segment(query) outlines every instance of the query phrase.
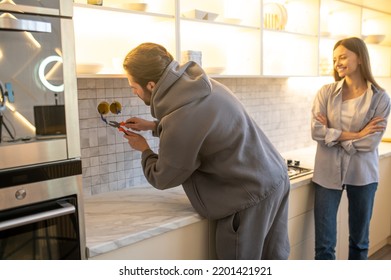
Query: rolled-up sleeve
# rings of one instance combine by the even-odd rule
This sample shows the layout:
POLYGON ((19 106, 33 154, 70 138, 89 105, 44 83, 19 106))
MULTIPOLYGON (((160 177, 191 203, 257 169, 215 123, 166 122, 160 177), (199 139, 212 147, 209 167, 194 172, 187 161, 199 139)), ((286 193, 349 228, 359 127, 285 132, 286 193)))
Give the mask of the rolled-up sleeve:
MULTIPOLYGON (((369 152, 375 150, 378 146, 381 141, 384 131, 382 132, 377 132, 367 135, 366 136, 356 140, 352 140, 341 142, 341 146, 351 155, 357 152, 369 152)), ((382 94, 378 101, 373 105, 377 108, 370 108, 375 112, 373 117, 368 118, 368 122, 365 123, 363 129, 367 125, 369 121, 375 117, 382 117, 384 120, 378 123, 379 125, 387 127, 387 122, 390 112, 390 100, 389 96, 385 93, 377 93, 382 94)))
POLYGON ((321 144, 331 147, 339 143, 337 140, 340 136, 342 132, 341 130, 334 128, 329 128, 317 120, 316 117, 320 114, 324 116, 329 117, 327 113, 327 89, 323 86, 318 92, 314 100, 312 110, 312 114, 311 129, 312 139, 316 141, 321 144))

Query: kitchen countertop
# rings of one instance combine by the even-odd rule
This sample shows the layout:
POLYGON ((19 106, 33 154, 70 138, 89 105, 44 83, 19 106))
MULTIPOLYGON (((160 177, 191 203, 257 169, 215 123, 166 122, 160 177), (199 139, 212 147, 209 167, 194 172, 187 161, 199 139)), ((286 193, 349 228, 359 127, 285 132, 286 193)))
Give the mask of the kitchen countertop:
POLYGON ((149 186, 142 186, 130 189, 129 190, 112 192, 96 195, 84 199, 84 205, 86 232, 87 253, 90 258, 143 240, 202 220, 203 218, 194 211, 182 188, 178 187, 162 191, 149 186))
MULTIPOLYGON (((86 240, 88 251, 88 257, 92 257, 118 249, 160 234, 161 234, 201 221, 203 218, 194 211, 182 188, 178 187, 163 191, 155 189, 150 186, 141 186, 139 187, 126 190, 100 194, 85 198, 84 204, 86 231, 86 240)), ((313 169, 314 163, 314 158, 316 146, 300 149, 285 153, 282 156, 286 159, 300 160, 301 166, 313 169)), ((311 183, 312 175, 307 175, 290 181, 292 189, 311 183)), ((391 143, 386 143, 382 142, 379 147, 380 158, 391 156, 391 143)))

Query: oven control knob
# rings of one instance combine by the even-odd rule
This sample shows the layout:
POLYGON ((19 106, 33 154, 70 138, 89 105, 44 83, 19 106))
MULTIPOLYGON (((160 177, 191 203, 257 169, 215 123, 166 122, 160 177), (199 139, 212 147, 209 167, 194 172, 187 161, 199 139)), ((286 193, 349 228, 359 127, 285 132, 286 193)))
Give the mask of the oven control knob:
POLYGON ((22 189, 18 190, 17 190, 15 194, 15 198, 18 200, 22 200, 26 197, 27 193, 26 190, 22 189))

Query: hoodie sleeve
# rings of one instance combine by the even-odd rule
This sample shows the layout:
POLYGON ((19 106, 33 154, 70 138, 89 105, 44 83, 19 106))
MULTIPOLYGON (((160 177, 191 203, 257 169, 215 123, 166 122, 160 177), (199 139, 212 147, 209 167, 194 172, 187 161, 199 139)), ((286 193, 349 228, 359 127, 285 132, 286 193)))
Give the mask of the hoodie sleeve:
MULTIPOLYGON (((199 148, 202 142, 202 139, 195 137, 193 133, 187 132, 172 126, 169 128, 161 129, 160 136, 159 151, 159 155, 155 153, 151 150, 147 150, 142 153, 142 165, 146 179, 153 186, 158 189, 165 189, 178 186, 184 183, 200 165, 199 155, 199 148)), ((188 129, 192 129, 190 126, 188 129)))
POLYGON ((159 137, 160 132, 158 128, 159 126, 159 121, 157 120, 153 121, 155 122, 155 128, 156 129, 152 130, 152 135, 155 137, 159 137))
POLYGON ((164 161, 163 159, 159 158, 159 155, 155 153, 151 150, 147 150, 142 153, 142 165, 144 172, 144 174, 148 182, 157 189, 162 190, 175 187, 180 185, 194 172, 187 169, 177 168, 164 161))

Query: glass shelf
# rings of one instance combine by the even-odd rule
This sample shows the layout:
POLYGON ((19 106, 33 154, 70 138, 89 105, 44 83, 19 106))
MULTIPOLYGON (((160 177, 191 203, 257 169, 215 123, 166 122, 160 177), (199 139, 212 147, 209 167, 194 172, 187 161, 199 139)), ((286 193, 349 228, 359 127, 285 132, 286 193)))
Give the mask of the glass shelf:
POLYGON ((109 77, 123 74, 122 61, 128 51, 143 42, 154 42, 164 45, 175 58, 180 62, 182 52, 189 50, 202 51, 202 65, 208 69, 210 75, 217 77, 262 77, 317 76, 329 75, 332 59, 332 48, 337 40, 351 36, 363 37, 367 42, 370 53, 375 75, 383 77, 391 77, 391 28, 391 14, 381 11, 383 7, 372 9, 360 5, 361 0, 296 0, 292 1, 280 0, 246 0, 246 5, 236 0, 158 0, 133 1, 147 3, 147 8, 143 11, 130 10, 123 0, 104 0, 103 6, 88 5, 86 0, 76 0, 74 6, 75 37, 76 45, 76 62, 82 64, 99 64, 103 65, 99 72, 80 74, 80 77, 102 76, 109 77), (270 6, 279 8, 286 17, 283 25, 275 22, 276 18, 272 9, 271 24, 267 21, 270 17, 270 6), (379 43, 361 35, 385 35, 379 43))
POLYGON ((202 24, 192 21, 181 21, 180 43, 182 51, 191 50, 202 51, 202 65, 208 73, 226 75, 260 75, 260 50, 259 29, 250 28, 250 29, 238 27, 232 28, 231 26, 212 24, 202 24))
POLYGON ((139 44, 146 41, 152 41, 164 45, 170 52, 175 54, 176 50, 175 43, 175 17, 163 17, 146 14, 137 14, 119 13, 118 11, 109 9, 92 9, 82 6, 74 6, 74 13, 76 60, 77 64, 88 65, 99 64, 103 67, 97 72, 93 71, 90 73, 83 72, 83 74, 119 74, 123 73, 122 64, 122 60, 130 50, 139 44))
POLYGON ((268 76, 316 76, 318 73, 318 36, 312 36, 298 35, 287 33, 268 31, 264 31, 263 36, 263 75, 268 76))

